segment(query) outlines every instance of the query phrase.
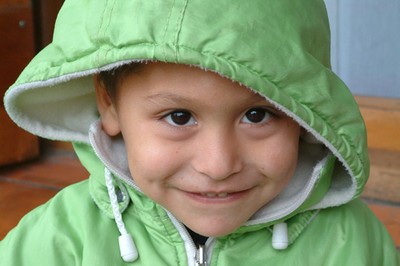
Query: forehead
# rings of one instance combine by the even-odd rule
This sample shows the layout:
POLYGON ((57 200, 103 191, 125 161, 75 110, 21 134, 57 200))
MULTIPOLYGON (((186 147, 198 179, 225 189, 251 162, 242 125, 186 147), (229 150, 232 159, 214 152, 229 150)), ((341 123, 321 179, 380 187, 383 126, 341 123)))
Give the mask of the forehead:
POLYGON ((162 101, 181 102, 198 99, 205 96, 209 97, 215 97, 219 99, 224 98, 237 98, 243 101, 252 100, 265 100, 265 98, 254 92, 252 90, 216 73, 201 69, 197 67, 179 64, 156 62, 144 64, 139 70, 130 74, 122 80, 121 89, 125 95, 134 93, 142 96, 151 101, 159 100, 162 101))

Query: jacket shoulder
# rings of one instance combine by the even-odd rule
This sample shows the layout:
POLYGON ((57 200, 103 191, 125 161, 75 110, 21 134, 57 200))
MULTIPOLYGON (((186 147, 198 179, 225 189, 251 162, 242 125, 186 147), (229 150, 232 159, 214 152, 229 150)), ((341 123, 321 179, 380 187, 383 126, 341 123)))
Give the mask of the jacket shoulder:
POLYGON ((299 237, 299 243, 295 243, 306 247, 311 246, 315 251, 307 253, 313 256, 322 252, 321 258, 331 262, 320 265, 361 265, 400 265, 399 257, 392 239, 383 225, 365 203, 363 203, 359 198, 344 205, 321 210, 315 219, 304 232, 304 236, 299 237))
MULTIPOLYGON (((83 246, 89 234, 97 234, 100 242, 101 240, 101 234, 93 228, 101 224, 113 221, 104 216, 93 202, 89 194, 88 181, 84 181, 67 187, 58 193, 53 198, 43 205, 35 209, 23 217, 19 223, 0 243, 0 265, 70 265, 76 263, 81 265, 82 261, 83 246)), ((99 243, 92 243, 93 247, 98 247, 99 243)), ((85 246, 85 250, 92 248, 85 246)), ((103 265, 101 263, 92 265, 103 265)))

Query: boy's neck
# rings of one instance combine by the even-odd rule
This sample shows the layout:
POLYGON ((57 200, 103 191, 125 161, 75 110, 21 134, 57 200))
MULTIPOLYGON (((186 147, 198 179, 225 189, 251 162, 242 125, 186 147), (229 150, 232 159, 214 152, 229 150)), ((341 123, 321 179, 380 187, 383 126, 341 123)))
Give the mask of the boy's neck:
POLYGON ((206 241, 207 241, 208 237, 201 235, 193 231, 189 228, 185 226, 189 233, 192 239, 196 245, 197 246, 201 245, 205 245, 206 241))

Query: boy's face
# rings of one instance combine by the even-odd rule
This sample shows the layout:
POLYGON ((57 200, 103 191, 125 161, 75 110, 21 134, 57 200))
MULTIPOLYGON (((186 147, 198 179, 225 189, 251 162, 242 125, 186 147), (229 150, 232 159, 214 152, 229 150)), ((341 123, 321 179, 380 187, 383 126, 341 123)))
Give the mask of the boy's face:
POLYGON ((130 171, 136 183, 146 195, 166 208, 178 219, 194 231, 205 236, 221 236, 233 231, 245 223, 254 213, 280 193, 288 183, 296 168, 300 130, 298 124, 271 106, 264 98, 233 82, 214 73, 183 65, 160 63, 150 63, 143 66, 139 72, 131 74, 125 78, 117 91, 116 101, 111 102, 100 83, 96 83, 98 103, 104 130, 111 136, 122 133, 126 146, 130 171))

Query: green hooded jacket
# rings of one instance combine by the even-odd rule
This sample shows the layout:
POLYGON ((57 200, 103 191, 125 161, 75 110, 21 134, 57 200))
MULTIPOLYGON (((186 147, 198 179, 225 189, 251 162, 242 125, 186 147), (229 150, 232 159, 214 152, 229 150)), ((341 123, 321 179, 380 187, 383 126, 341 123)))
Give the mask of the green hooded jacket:
POLYGON ((361 193, 369 175, 369 163, 364 122, 352 95, 343 83, 330 69, 329 28, 324 2, 320 0, 231 0, 227 1, 203 0, 66 0, 57 19, 53 42, 36 56, 5 95, 5 107, 11 118, 21 127, 41 137, 72 142, 81 161, 90 173, 89 179, 66 188, 51 200, 25 216, 0 244, 0 265, 196 265, 361 265, 400 265, 393 242, 383 226, 366 206, 357 198, 361 193), (300 142, 299 164, 290 184, 271 202, 262 208, 244 225, 227 236, 208 239, 204 247, 198 249, 185 228, 171 213, 144 195, 136 185, 128 170, 125 147, 122 138, 110 138, 101 130, 94 93, 93 74, 132 62, 159 61, 192 65, 218 73, 244 85, 263 95, 279 109, 297 121, 307 132, 300 142), (121 234, 123 244, 117 243, 121 234))

